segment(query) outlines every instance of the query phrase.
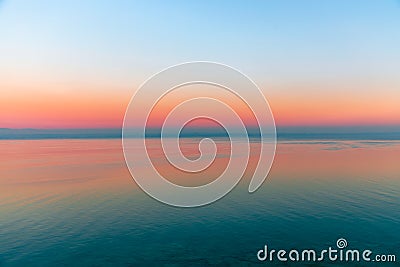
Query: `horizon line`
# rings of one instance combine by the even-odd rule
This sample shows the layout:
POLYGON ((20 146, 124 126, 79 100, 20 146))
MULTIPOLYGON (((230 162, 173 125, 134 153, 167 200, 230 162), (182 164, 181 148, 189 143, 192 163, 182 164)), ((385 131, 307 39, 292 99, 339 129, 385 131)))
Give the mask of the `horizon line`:
MULTIPOLYGON (((400 125, 395 125, 386 127, 370 126, 343 126, 339 127, 311 126, 289 126, 284 127, 280 126, 276 127, 276 136, 278 140, 308 140, 312 139, 329 140, 335 139, 344 140, 400 140, 400 125)), ((122 128, 87 128, 61 129, 45 129, 25 128, 21 129, 5 128, 0 128, 0 140, 30 140, 53 139, 122 139, 122 128)), ((207 137, 212 138, 228 138, 227 134, 222 128, 199 127, 183 128, 180 134, 180 138, 203 138, 207 137)), ((161 128, 148 128, 146 134, 146 138, 161 138, 161 128)), ((248 138, 260 138, 260 134, 257 127, 247 127, 248 138)), ((141 138, 142 134, 133 132, 125 136, 129 138, 141 138)), ((173 137, 168 135, 167 131, 167 137, 173 137)))

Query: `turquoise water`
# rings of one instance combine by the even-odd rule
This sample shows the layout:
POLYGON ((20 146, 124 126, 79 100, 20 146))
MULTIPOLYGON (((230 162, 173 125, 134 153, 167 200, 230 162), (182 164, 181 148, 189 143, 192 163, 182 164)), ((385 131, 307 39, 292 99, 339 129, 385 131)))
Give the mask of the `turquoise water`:
MULTIPOLYGON (((301 263, 258 262, 256 254, 265 244, 276 249, 310 249, 321 250, 330 246, 335 247, 337 238, 346 238, 350 248, 371 249, 375 253, 396 254, 398 263, 350 263, 336 262, 302 263, 307 266, 391 266, 399 265, 400 231, 400 141, 286 141, 278 144, 275 162, 267 180, 259 190, 252 194, 247 193, 248 179, 244 179, 234 190, 221 200, 205 207, 189 209, 171 207, 154 200, 138 189, 125 166, 120 139, 102 140, 51 140, 1 141, 0 186, 0 266, 102 266, 106 265, 137 266, 202 266, 206 265, 239 266, 264 265, 303 266, 301 263)), ((220 152, 219 158, 227 157, 226 152, 220 152)), ((193 145, 194 140, 188 140, 186 145, 193 145)))

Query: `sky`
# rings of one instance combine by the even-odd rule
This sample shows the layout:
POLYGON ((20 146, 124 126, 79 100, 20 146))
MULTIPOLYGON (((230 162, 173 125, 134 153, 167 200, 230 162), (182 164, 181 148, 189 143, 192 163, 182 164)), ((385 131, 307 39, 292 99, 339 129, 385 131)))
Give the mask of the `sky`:
POLYGON ((125 111, 131 97, 140 85, 150 76, 169 66, 184 62, 200 60, 224 63, 242 71, 258 85, 268 100, 278 126, 339 126, 376 125, 380 127, 400 124, 400 2, 396 0, 354 1, 335 0, 319 1, 153 1, 39 1, 0 0, 0 128, 121 128, 125 111))

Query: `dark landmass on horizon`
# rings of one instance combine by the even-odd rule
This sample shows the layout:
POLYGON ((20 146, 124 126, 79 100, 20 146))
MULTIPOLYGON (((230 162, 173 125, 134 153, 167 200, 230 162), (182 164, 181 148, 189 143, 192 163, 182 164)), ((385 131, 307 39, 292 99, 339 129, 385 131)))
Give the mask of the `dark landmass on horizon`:
MULTIPOLYGON (((400 140, 400 126, 334 126, 325 127, 321 126, 315 127, 309 127, 304 126, 300 127, 277 127, 277 134, 278 140, 313 140, 317 139, 321 140, 400 140)), ((0 140, 27 140, 50 139, 109 139, 122 138, 122 129, 117 128, 107 129, 18 129, 0 128, 0 140)), ((182 129, 180 138, 202 138, 207 137, 222 138, 227 137, 226 132, 220 128, 187 128, 182 129)), ((147 129, 146 138, 160 138, 160 128, 147 129)), ((247 128, 249 138, 259 138, 259 132, 257 128, 247 128)), ((126 137, 136 138, 140 136, 133 131, 131 135, 126 137)))

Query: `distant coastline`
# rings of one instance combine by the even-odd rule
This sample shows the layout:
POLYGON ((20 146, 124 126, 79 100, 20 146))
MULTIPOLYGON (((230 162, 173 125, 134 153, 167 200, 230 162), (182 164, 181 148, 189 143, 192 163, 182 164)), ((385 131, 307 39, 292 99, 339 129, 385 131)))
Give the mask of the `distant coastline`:
MULTIPOLYGON (((400 140, 400 126, 360 126, 356 127, 345 126, 341 127, 277 127, 277 134, 278 140, 400 140)), ((105 129, 18 129, 0 128, 0 140, 29 140, 52 139, 117 139, 122 138, 122 129, 117 128, 105 129)), ((185 128, 181 133, 181 138, 216 137, 227 137, 226 133, 220 129, 199 128, 189 129, 185 128)), ((150 129, 146 136, 150 138, 160 138, 160 133, 159 129, 150 129)), ((259 132, 255 129, 248 129, 250 138, 255 138, 259 137, 259 132)), ((138 137, 133 134, 132 138, 138 137)))

